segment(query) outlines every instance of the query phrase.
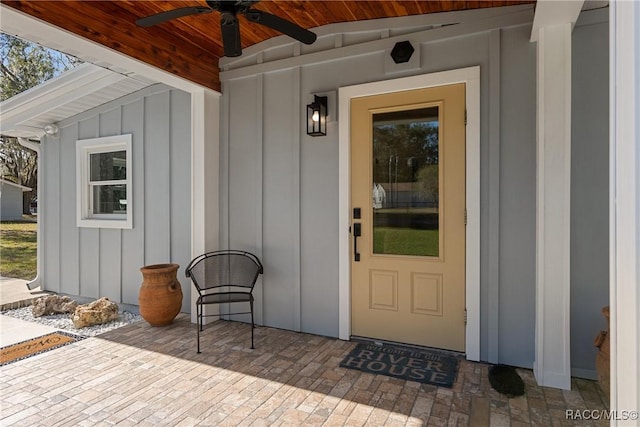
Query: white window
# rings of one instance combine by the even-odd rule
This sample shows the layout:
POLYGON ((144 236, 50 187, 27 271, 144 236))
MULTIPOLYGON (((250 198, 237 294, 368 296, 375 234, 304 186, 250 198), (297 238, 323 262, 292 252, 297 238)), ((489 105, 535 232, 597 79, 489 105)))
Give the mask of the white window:
POLYGON ((82 227, 113 228, 131 229, 133 224, 132 219, 133 202, 132 197, 132 183, 131 134, 91 139, 78 140, 76 144, 77 178, 77 226, 82 227))

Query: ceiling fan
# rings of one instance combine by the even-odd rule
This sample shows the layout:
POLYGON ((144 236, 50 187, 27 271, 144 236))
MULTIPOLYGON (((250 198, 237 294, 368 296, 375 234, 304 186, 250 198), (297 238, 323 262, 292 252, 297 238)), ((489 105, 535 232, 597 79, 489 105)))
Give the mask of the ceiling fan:
POLYGON ((248 21, 253 22, 272 28, 305 44, 312 44, 317 38, 316 34, 292 22, 269 13, 250 8, 258 0, 206 0, 207 6, 184 7, 159 13, 135 20, 137 25, 143 27, 150 27, 170 20, 187 16, 205 14, 217 11, 222 15, 220 21, 225 57, 236 57, 242 54, 239 26, 237 14, 242 14, 248 21))

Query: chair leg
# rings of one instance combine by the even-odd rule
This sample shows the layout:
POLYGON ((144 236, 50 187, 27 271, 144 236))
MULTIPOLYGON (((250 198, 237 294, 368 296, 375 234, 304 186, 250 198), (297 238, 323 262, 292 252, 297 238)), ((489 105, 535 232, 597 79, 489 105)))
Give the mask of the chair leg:
POLYGON ((255 327, 253 309, 253 300, 250 300, 251 314, 251 349, 254 349, 254 329, 255 327))
POLYGON ((202 319, 201 312, 202 309, 200 305, 197 304, 197 354, 201 353, 200 350, 200 335, 202 319))

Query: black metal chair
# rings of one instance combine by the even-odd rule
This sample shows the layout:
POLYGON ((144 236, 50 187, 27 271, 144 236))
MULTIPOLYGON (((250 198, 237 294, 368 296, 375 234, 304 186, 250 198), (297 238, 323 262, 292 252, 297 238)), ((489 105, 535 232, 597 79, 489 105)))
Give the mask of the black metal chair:
POLYGON ((246 251, 230 250, 222 250, 203 254, 192 260, 186 269, 186 276, 190 277, 199 294, 196 304, 197 314, 197 352, 200 353, 200 333, 203 329, 203 317, 217 316, 217 317, 236 314, 251 314, 251 349, 254 349, 254 338, 253 291, 258 276, 263 273, 263 267, 259 259, 254 255, 246 251), (207 315, 203 313, 205 305, 234 303, 249 302, 251 311, 207 315))

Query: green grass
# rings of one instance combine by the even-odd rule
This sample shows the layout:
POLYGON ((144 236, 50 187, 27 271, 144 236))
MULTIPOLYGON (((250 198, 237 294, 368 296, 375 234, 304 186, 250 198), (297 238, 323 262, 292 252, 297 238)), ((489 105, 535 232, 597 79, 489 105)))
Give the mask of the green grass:
POLYGON ((374 231, 374 253, 381 254, 411 255, 418 256, 438 256, 439 251, 438 230, 422 230, 406 228, 376 227, 374 231))
POLYGON ((13 221, 9 222, 0 222, 0 275, 4 277, 18 278, 28 280, 35 278, 36 274, 37 246, 37 234, 36 223, 31 221, 13 221))

